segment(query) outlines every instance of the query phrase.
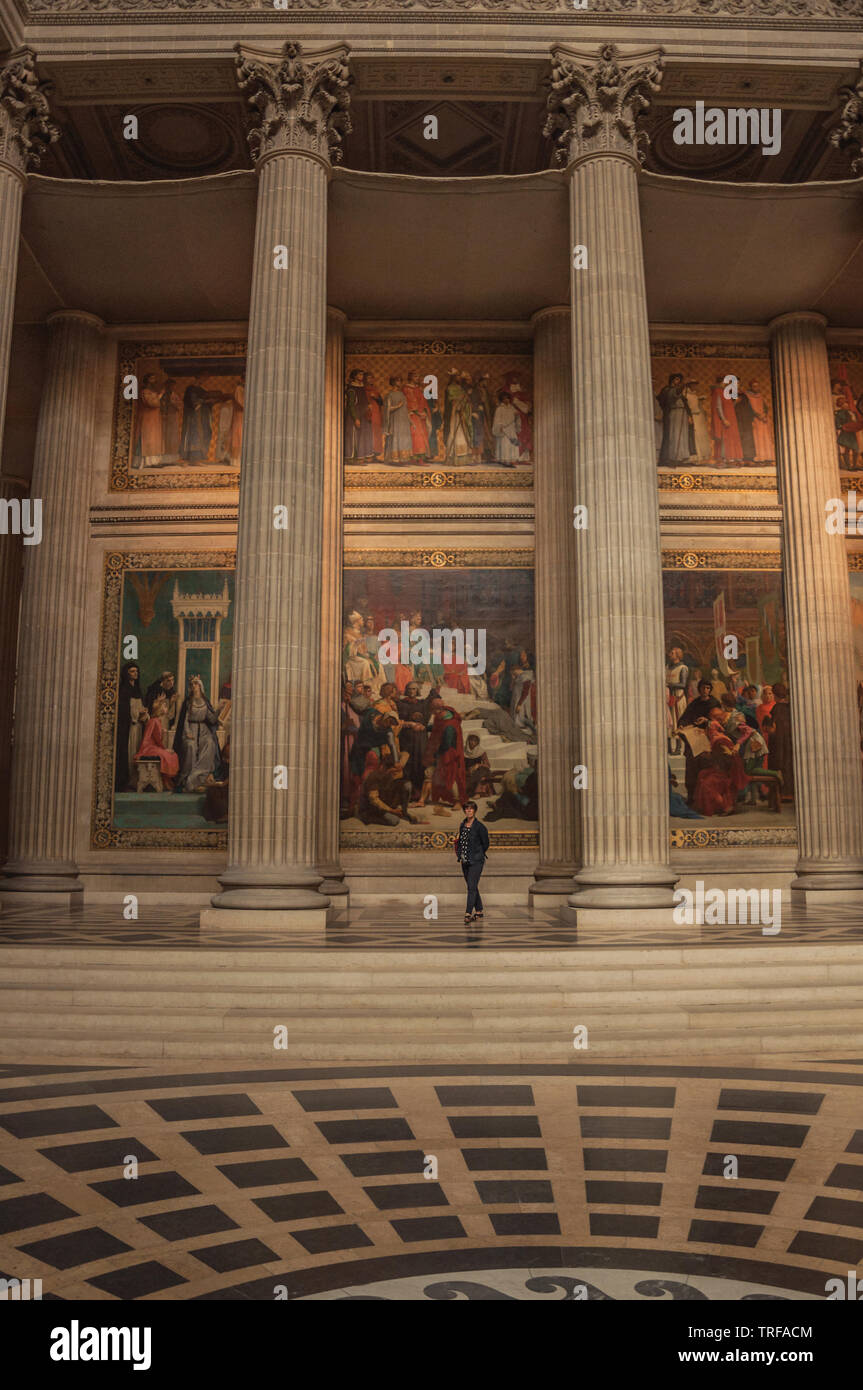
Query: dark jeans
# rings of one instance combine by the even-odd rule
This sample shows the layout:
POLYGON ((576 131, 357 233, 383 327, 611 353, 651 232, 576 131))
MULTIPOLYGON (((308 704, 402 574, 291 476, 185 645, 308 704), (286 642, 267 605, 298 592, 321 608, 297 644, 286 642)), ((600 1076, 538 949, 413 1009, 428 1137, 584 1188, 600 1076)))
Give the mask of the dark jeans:
POLYGON ((483 905, 479 889, 479 880, 484 867, 484 860, 476 863, 468 864, 462 863, 461 866, 468 890, 467 894, 466 915, 471 914, 475 911, 483 912, 483 905))

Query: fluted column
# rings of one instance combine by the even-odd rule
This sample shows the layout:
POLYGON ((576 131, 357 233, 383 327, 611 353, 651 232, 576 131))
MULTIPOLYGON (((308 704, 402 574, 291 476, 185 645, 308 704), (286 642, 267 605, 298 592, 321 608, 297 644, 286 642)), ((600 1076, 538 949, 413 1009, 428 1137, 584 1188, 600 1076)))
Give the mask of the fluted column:
POLYGON ((41 501, 41 543, 25 546, 21 607, 21 625, 10 801, 9 859, 4 870, 3 893, 45 894, 55 901, 81 892, 75 853, 76 810, 80 768, 80 693, 83 670, 83 624, 86 595, 86 562, 90 476, 94 444, 95 406, 101 320, 89 314, 64 310, 50 316, 48 361, 35 443, 31 506, 41 501))
POLYGON ((577 761, 577 712, 575 656, 576 630, 575 570, 575 535, 566 503, 572 493, 573 435, 571 313, 569 305, 547 308, 534 315, 534 393, 536 457, 535 484, 535 592, 537 667, 541 674, 538 716, 540 857, 530 895, 569 895, 577 862, 577 817, 580 793, 573 790, 573 769, 577 761))
MULTIPOLYGON (((21 534, 10 531, 0 537, 0 674, 0 798, 0 865, 6 859, 8 850, 9 794, 15 677, 19 623, 19 605, 22 571, 23 543, 21 534)), ((19 506, 30 488, 20 480, 0 475, 0 505, 10 502, 19 506)))
POLYGON ((777 453, 782 512, 786 621, 799 856, 791 893, 807 904, 862 900, 863 888, 863 804, 849 586, 845 537, 826 531, 827 501, 841 496, 825 331, 826 320, 817 313, 801 312, 782 315, 770 325, 777 453))
POLYGON ((586 508, 586 527, 575 531, 576 657, 580 727, 580 757, 588 778, 582 797, 582 860, 570 902, 580 922, 646 921, 670 914, 674 876, 669 866, 667 770, 663 722, 663 622, 660 537, 648 328, 638 197, 639 136, 635 123, 659 84, 659 65, 651 58, 622 65, 613 45, 604 45, 598 57, 555 48, 546 132, 557 137, 560 158, 567 167, 570 197, 574 423, 574 473, 568 506, 586 508))
POLYGON ((339 854, 339 831, 341 712, 341 641, 343 530, 343 440, 344 326, 347 318, 339 309, 327 307, 323 524, 322 529, 322 590, 320 656, 320 724, 318 786, 318 871, 323 877, 321 891, 335 897, 347 895, 339 854))
POLYGON ((316 866, 324 464, 325 428, 327 187, 331 161, 346 125, 348 73, 343 48, 307 61, 296 43, 288 43, 279 62, 241 51, 237 60, 239 81, 258 120, 249 137, 259 176, 248 347, 246 408, 240 478, 233 679, 234 697, 227 868, 202 924, 219 926, 323 924, 328 903, 316 866), (277 527, 278 508, 286 508, 286 525, 277 527))
MULTIPOLYGON (((21 213, 28 169, 38 167, 44 147, 60 135, 49 119, 45 86, 36 79, 34 53, 29 49, 22 49, 11 55, 0 71, 0 444, 4 428, 17 274, 21 213)), ((21 536, 10 531, 0 537, 0 863, 6 857, 8 829, 8 803, 15 673, 15 658, 21 573, 21 536)), ((3 477, 0 492, 3 500, 21 499, 28 490, 3 477)))

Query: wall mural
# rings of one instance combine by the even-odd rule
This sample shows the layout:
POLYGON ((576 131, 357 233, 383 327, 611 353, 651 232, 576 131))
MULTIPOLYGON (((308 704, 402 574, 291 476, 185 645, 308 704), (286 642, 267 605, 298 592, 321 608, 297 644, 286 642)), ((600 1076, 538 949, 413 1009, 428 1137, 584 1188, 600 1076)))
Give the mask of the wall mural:
POLYGON ((863 760, 863 552, 856 552, 849 555, 852 628, 853 633, 856 683, 861 760, 863 760))
POLYGON ((832 348, 828 356, 838 465, 846 487, 860 492, 863 467, 863 350, 856 348, 832 348))
POLYGON ((652 344, 655 440, 661 487, 676 490, 774 490, 776 485, 770 364, 767 348, 748 346, 652 344))
POLYGON ((238 487, 244 413, 245 377, 245 343, 161 343, 120 344, 112 458, 111 490, 238 487), (127 399, 130 377, 137 382, 137 399, 127 399))
POLYGON ((794 782, 790 701, 781 574, 778 555, 750 556, 751 564, 770 564, 771 568, 706 569, 713 556, 682 555, 682 567, 663 571, 666 655, 665 660, 665 715, 668 757, 671 838, 674 845, 795 843, 794 782))
POLYGON ((429 343, 376 342, 348 344, 345 358, 344 449, 347 487, 531 486, 533 454, 532 360, 523 343, 447 343, 441 340, 429 343))
POLYGON ((448 847, 462 818, 461 802, 470 796, 496 843, 529 848, 537 845, 537 680, 535 668, 533 574, 530 568, 455 568, 445 555, 434 553, 429 568, 376 566, 374 556, 360 568, 346 567, 344 574, 344 617, 341 645, 342 692, 340 816, 343 847, 386 848, 448 847))
POLYGON ((192 845, 213 846, 224 843, 227 808, 231 718, 231 673, 234 579, 232 554, 111 554, 106 557, 101 646, 100 697, 97 725, 92 844, 97 847, 156 844, 179 848, 192 845), (137 641, 137 655, 128 639, 137 641))

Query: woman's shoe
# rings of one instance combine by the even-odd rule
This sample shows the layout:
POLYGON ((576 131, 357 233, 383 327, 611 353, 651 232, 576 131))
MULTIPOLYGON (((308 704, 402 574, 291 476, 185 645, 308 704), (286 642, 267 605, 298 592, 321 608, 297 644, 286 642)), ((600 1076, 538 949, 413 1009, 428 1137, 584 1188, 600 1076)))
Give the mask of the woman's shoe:
POLYGON ((485 914, 481 911, 477 911, 474 915, 475 920, 483 920, 485 914))
POLYGON ((475 920, 476 914, 465 914, 464 920, 464 924, 470 924, 475 920))

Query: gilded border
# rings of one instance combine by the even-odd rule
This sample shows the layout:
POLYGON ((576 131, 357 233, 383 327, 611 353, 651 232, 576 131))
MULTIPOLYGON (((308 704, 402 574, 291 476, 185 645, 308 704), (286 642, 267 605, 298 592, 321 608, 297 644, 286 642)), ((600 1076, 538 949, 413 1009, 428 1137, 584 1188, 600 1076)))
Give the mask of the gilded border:
POLYGON ((704 829, 672 829, 668 835, 671 849, 695 848, 777 846, 797 847, 797 827, 708 830, 704 829))
POLYGON ((419 470, 394 468, 386 471, 372 471, 356 465, 348 465, 345 469, 344 490, 370 490, 409 489, 438 491, 455 488, 531 490, 535 479, 533 465, 525 466, 518 471, 506 469, 425 469, 419 470))
MULTIPOLYGON (((453 831, 431 831, 420 834, 394 831, 388 834, 380 834, 364 831, 343 831, 340 836, 340 849, 345 850, 393 850, 397 851, 446 850, 452 851, 453 831)), ((539 830, 530 832, 512 831, 495 831, 489 827, 489 836, 492 846, 497 849, 536 850, 539 845, 539 830)))
POLYGON ((779 550, 716 550, 692 549, 678 550, 662 550, 662 567, 666 570, 695 569, 726 570, 782 570, 782 556, 779 550))
POLYGON ((379 568, 469 568, 534 569, 534 549, 489 550, 440 548, 346 550, 344 554, 344 569, 379 568))
POLYGON ((98 692, 94 747, 94 764, 91 809, 91 848, 99 850, 149 847, 179 850, 192 848, 227 849, 227 829, 212 830, 118 829, 113 825, 113 800, 116 709, 121 628, 123 583, 126 572, 165 569, 235 569, 236 551, 163 551, 109 552, 104 556, 102 607, 100 627, 98 692))
POLYGON ((210 340, 154 341, 147 340, 142 342, 122 341, 118 345, 109 488, 110 492, 127 492, 148 490, 169 491, 205 489, 238 489, 239 469, 203 472, 199 469, 172 473, 150 473, 132 469, 130 460, 134 402, 125 398, 120 386, 124 376, 135 374, 136 364, 141 357, 179 356, 246 356, 246 340, 210 340))

